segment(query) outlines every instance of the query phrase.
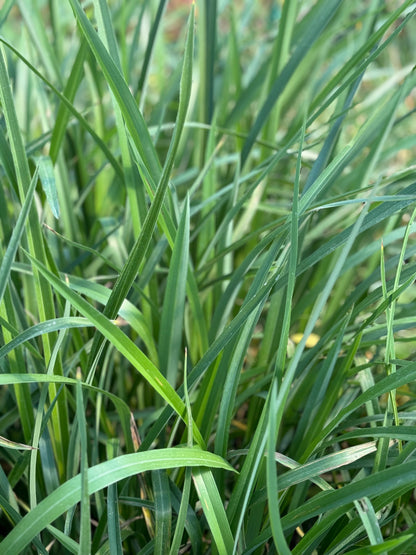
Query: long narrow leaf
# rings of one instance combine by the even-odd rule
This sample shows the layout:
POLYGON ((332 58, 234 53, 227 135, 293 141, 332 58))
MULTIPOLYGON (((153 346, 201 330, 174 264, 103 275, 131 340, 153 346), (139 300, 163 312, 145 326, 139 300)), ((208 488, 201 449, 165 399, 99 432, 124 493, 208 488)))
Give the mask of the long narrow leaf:
MULTIPOLYGON (((230 468, 228 464, 219 457, 196 448, 185 448, 171 448, 148 452, 120 456, 88 469, 88 490, 91 495, 112 484, 136 474, 151 470, 174 468, 184 466, 199 466, 211 468, 230 468)), ((15 527, 0 544, 0 550, 5 553, 9 552, 20 553, 37 534, 81 499, 81 476, 79 475, 64 483, 25 516, 15 527)))
POLYGON ((193 478, 203 510, 211 531, 213 539, 220 555, 226 555, 232 553, 234 541, 219 493, 210 470, 200 469, 194 470, 193 478))
POLYGON ((21 212, 19 214, 18 218, 8 245, 3 257, 0 268, 0 302, 2 300, 9 276, 11 271, 11 267, 20 243, 33 198, 34 193, 38 177, 38 171, 35 172, 33 176, 23 204, 21 212))
MULTIPOLYGON (((32 262, 58 292, 64 296, 68 301, 91 321, 97 328, 131 363, 143 376, 156 391, 172 406, 179 416, 186 419, 186 409, 182 400, 176 393, 167 380, 153 364, 135 344, 113 323, 74 292, 58 278, 50 272, 36 260, 32 259, 32 262)), ((195 426, 194 431, 197 440, 203 447, 204 443, 195 426)))

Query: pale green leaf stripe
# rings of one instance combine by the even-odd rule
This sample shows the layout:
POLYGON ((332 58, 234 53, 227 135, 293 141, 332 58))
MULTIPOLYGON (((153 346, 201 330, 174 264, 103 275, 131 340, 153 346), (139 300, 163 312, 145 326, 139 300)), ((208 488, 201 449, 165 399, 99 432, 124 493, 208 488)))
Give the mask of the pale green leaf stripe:
POLYGON ((314 478, 324 473, 334 470, 351 463, 377 450, 375 442, 369 442, 364 444, 351 447, 335 453, 330 454, 318 459, 302 465, 279 453, 275 453, 275 460, 283 465, 293 468, 293 469, 279 476, 278 485, 280 491, 294 485, 314 478))
POLYGON ((227 517, 224 508, 221 498, 211 471, 203 469, 196 469, 193 475, 193 478, 203 510, 209 526, 218 551, 219 555, 229 555, 233 553, 234 541, 227 517))
MULTIPOLYGON (((135 453, 121 456, 102 463, 88 469, 88 491, 91 495, 125 478, 151 470, 176 468, 181 467, 195 467, 222 468, 228 470, 233 470, 224 460, 216 455, 197 448, 169 448, 153 451, 135 453)), ((28 545, 30 541, 53 521, 81 500, 81 476, 77 475, 60 486, 41 502, 22 519, 0 544, 0 553, 19 553, 28 545)))
POLYGON ((10 273, 12 264, 14 259, 22 236, 31 205, 38 177, 38 169, 36 169, 27 192, 23 205, 14 228, 0 267, 0 302, 2 301, 10 273))
POLYGON ((0 359, 2 358, 17 347, 27 341, 35 337, 48 333, 70 328, 89 327, 94 326, 88 319, 80 317, 61 317, 63 318, 58 318, 39 323, 25 330, 2 347, 0 349, 0 359))
MULTIPOLYGON (((33 264, 57 291, 77 309, 82 314, 90 320, 97 328, 113 345, 122 355, 126 357, 135 368, 175 411, 187 423, 186 407, 184 403, 166 379, 156 367, 132 341, 113 323, 81 297, 73 291, 62 281, 48 270, 40 263, 36 260, 30 257, 33 264)), ((193 430, 197 442, 203 447, 204 441, 195 423, 193 430)))

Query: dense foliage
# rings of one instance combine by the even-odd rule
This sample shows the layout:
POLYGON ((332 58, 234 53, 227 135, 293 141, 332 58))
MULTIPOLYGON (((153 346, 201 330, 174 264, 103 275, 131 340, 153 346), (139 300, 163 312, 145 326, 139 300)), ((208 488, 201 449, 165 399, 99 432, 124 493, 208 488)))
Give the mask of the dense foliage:
POLYGON ((112 1, 5 0, 0 9, 0 256, 0 437, 0 553, 172 553, 269 554, 416 553, 416 518, 413 489, 416 485, 416 345, 415 146, 414 2, 387 0, 280 0, 112 1))

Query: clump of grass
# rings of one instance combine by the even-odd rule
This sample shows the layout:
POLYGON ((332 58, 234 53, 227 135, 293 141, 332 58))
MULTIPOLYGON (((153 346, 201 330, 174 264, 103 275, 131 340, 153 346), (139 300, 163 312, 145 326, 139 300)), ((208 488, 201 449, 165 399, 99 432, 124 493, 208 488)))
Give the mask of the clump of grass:
POLYGON ((414 4, 376 1, 196 2, 92 2, 86 6, 72 0, 67 3, 5 2, 1 9, 0 96, 1 109, 0 268, 1 382, 0 553, 186 553, 409 553, 414 551, 416 528, 413 495, 415 484, 415 253, 415 139, 412 130, 414 102, 414 4))

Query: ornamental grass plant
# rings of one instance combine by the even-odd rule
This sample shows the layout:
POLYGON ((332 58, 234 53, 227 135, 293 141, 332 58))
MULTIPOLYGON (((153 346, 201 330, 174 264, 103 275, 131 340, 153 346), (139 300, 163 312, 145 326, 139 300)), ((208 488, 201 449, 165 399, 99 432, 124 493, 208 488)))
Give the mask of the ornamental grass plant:
POLYGON ((0 554, 275 554, 399 554, 416 552, 416 288, 416 264, 415 3, 409 0, 258 0, 135 1, 131 0, 4 0, 0 14, 0 554))

